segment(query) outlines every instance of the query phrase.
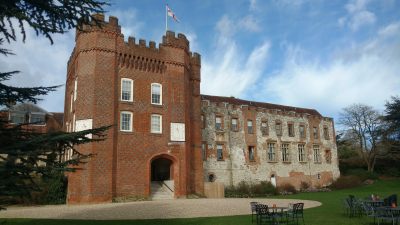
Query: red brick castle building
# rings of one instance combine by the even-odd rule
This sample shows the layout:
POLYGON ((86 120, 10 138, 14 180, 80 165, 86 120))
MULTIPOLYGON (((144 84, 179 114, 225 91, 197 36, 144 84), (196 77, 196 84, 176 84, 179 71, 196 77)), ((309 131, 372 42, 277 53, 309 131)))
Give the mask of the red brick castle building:
POLYGON ((204 183, 208 181, 220 181, 226 185, 234 185, 242 180, 255 181, 270 180, 273 176, 279 186, 279 180, 286 181, 292 180, 297 187, 304 180, 323 185, 328 183, 338 176, 336 147, 334 137, 333 120, 321 116, 317 111, 269 104, 259 105, 243 100, 200 95, 200 70, 201 62, 199 54, 190 52, 189 43, 185 36, 168 31, 157 47, 155 42, 137 41, 130 36, 126 43, 116 17, 110 17, 106 22, 103 15, 96 15, 102 23, 101 28, 94 26, 86 26, 76 33, 76 44, 68 63, 65 101, 64 126, 66 131, 75 131, 112 124, 116 125, 109 130, 105 141, 78 146, 81 152, 96 154, 89 162, 81 165, 82 170, 69 174, 68 187, 68 203, 108 202, 115 198, 127 196, 148 197, 154 192, 154 183, 162 181, 175 197, 183 197, 193 193, 204 194, 204 183), (279 166, 280 157, 270 158, 271 143, 290 149, 293 160, 292 164, 288 164, 289 154, 279 166), (299 141, 290 135, 299 135, 293 129, 298 130, 299 126, 326 135, 326 141, 318 141, 311 137, 311 131, 299 141), (297 163, 297 149, 300 142, 304 151, 302 157, 314 154, 316 161, 312 172, 307 170, 306 159, 297 163), (269 123, 271 128, 276 125, 275 120, 280 122, 281 136, 272 135, 272 129, 266 136, 261 132, 269 123), (287 139, 284 133, 287 123, 293 125, 292 132, 287 139), (326 161, 317 161, 321 151, 325 153, 326 161), (231 142, 229 136, 236 134, 236 142, 231 142), (230 111, 234 112, 234 117, 230 117, 230 111), (314 152, 318 145, 318 153, 314 152))

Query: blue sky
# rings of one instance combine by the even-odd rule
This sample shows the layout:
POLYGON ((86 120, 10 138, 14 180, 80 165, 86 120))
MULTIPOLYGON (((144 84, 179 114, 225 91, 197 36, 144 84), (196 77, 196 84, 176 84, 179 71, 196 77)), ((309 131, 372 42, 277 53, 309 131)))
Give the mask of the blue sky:
MULTIPOLYGON (((206 94, 228 96, 233 96, 250 100, 303 107, 314 108, 326 116, 337 118, 342 108, 354 103, 368 104, 383 111, 385 102, 392 96, 400 94, 400 0, 336 0, 332 1, 314 0, 196 0, 189 1, 170 0, 168 4, 181 22, 176 24, 170 17, 168 24, 170 30, 185 34, 190 41, 192 51, 202 54, 202 74, 201 93, 206 94)), ((66 64, 74 44, 74 30, 69 33, 55 36, 55 44, 51 46, 48 41, 42 37, 35 37, 34 32, 29 33, 26 43, 12 43, 10 48, 18 55, 0 59, 0 67, 10 70, 18 69, 24 72, 14 78, 11 83, 19 85, 44 85, 65 84, 66 64)), ((107 14, 117 16, 126 39, 130 36, 160 42, 165 30, 165 1, 160 0, 112 1, 107 14)), ((64 87, 60 90, 44 98, 40 105, 49 111, 64 111, 64 87)))

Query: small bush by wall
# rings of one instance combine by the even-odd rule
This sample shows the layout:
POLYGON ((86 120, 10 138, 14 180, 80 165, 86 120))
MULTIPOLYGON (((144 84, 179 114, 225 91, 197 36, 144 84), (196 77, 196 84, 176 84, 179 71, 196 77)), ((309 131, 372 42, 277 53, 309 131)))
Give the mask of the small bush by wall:
POLYGON ((343 189, 357 187, 362 185, 362 181, 358 176, 350 175, 348 176, 342 176, 340 177, 335 181, 331 184, 331 188, 334 189, 343 189))
POLYGON ((291 184, 287 183, 280 185, 278 188, 279 193, 284 194, 293 194, 297 193, 297 191, 295 187, 291 184))
POLYGON ((257 184, 250 184, 244 181, 242 181, 236 186, 225 187, 225 197, 236 197, 240 198, 255 197, 262 197, 274 195, 278 194, 277 189, 269 182, 264 181, 257 184))

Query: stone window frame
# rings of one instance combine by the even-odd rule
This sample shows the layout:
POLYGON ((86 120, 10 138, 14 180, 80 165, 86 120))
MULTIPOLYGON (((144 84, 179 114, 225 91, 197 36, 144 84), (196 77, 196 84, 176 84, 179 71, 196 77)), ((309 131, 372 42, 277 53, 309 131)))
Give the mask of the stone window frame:
MULTIPOLYGON (((75 132, 76 124, 76 116, 74 111, 72 118, 72 132, 75 132)), ((132 121, 132 117, 131 115, 131 119, 132 121)))
POLYGON ((313 155, 314 163, 321 163, 321 162, 320 146, 319 145, 313 145, 313 155))
POLYGON ((305 163, 309 160, 307 160, 307 155, 306 144, 304 143, 298 143, 297 146, 298 157, 298 161, 301 163, 305 163), (302 148, 299 147, 302 146, 302 148))
POLYGON ((277 136, 282 136, 283 132, 282 127, 282 122, 280 120, 276 120, 275 123, 275 132, 277 136))
POLYGON ((133 89, 134 83, 133 79, 127 78, 121 78, 120 96, 120 101, 125 102, 133 102, 133 89), (124 94, 123 86, 124 82, 130 82, 129 99, 124 99, 124 96, 123 92, 124 94))
POLYGON ((235 116, 234 116, 232 117, 231 118, 231 124, 230 122, 231 127, 231 131, 236 132, 240 131, 239 130, 239 118, 235 116), (233 120, 236 120, 237 124, 236 122, 236 129, 233 125, 233 120))
POLYGON ((326 149, 325 152, 325 159, 326 163, 331 164, 332 162, 332 151, 330 149, 326 149))
POLYGON ((74 94, 72 90, 71 92, 70 97, 70 113, 74 112, 73 111, 73 107, 74 99, 73 101, 74 96, 73 98, 74 94))
POLYGON ((250 145, 247 147, 247 151, 248 157, 249 162, 255 162, 256 160, 256 146, 252 145, 250 145), (252 156, 252 157, 249 156, 253 155, 252 156))
MULTIPOLYGON (((154 105, 162 105, 162 97, 163 93, 162 88, 162 84, 158 83, 151 83, 151 89, 150 87, 151 91, 150 96, 151 100, 151 104, 154 105), (157 87, 156 86, 160 88, 159 101, 160 102, 153 101, 153 94, 156 95, 153 90, 153 87, 157 87)), ((155 101, 155 98, 154 99, 155 101)))
POLYGON ((328 126, 324 125, 323 128, 323 132, 324 138, 325 140, 329 140, 330 139, 329 134, 329 130, 328 126))
POLYGON ((202 158, 202 160, 205 161, 207 160, 207 146, 208 148, 207 142, 202 142, 201 144, 201 148, 202 154, 201 152, 202 158))
POLYGON ((201 129, 205 129, 206 127, 206 118, 204 113, 202 113, 200 118, 201 120, 201 129))
POLYGON ((315 140, 318 140, 319 138, 319 128, 317 126, 313 126, 312 130, 313 132, 312 131, 313 135, 313 139, 315 140))
POLYGON ((162 115, 160 114, 151 114, 150 123, 150 132, 154 134, 162 134, 162 115), (158 117, 159 119, 159 125, 158 125, 160 129, 158 130, 153 130, 153 118, 155 118, 158 117))
POLYGON ((267 161, 270 162, 277 162, 276 151, 277 142, 273 141, 269 142, 267 142, 267 161), (271 150, 270 146, 273 146, 273 151, 269 151, 271 150))
MULTIPOLYGON (((133 122, 133 113, 129 111, 121 111, 120 114, 120 131, 123 132, 132 132, 133 130, 133 126, 132 128, 133 122), (129 115, 130 116, 129 119, 129 129, 123 129, 123 114, 129 115)), ((74 127, 73 130, 74 131, 75 131, 74 127)))
POLYGON ((216 131, 222 131, 224 128, 224 116, 221 114, 217 113, 215 114, 215 118, 214 123, 215 121, 215 126, 214 126, 216 131), (221 120, 220 127, 217 126, 217 118, 221 118, 219 119, 221 120))
POLYGON ((76 101, 77 97, 77 91, 78 81, 78 77, 76 77, 74 81, 74 93, 73 91, 74 95, 74 101, 76 101))
POLYGON ((299 126, 299 137, 303 139, 305 139, 307 137, 306 126, 304 123, 300 123, 299 126), (303 127, 303 132, 301 132, 301 127, 303 127))
POLYGON ((286 163, 290 163, 291 161, 290 147, 290 143, 286 142, 282 142, 284 143, 281 143, 281 150, 282 162, 286 163), (284 152, 284 146, 287 146, 287 149, 286 147, 284 152))
POLYGON ((225 145, 222 143, 216 143, 216 157, 217 161, 223 161, 225 160, 224 153, 225 145), (221 157, 219 157, 219 150, 221 151, 221 157), (222 147, 220 150, 219 147, 219 146, 223 146, 222 147))
POLYGON ((291 137, 295 137, 294 126, 294 122, 288 122, 287 124, 288 132, 288 136, 291 137))
POLYGON ((269 127, 268 120, 266 119, 262 119, 260 125, 260 129, 262 136, 268 136, 269 132, 269 127), (263 123, 267 125, 265 126, 263 126, 263 123))
POLYGON ((250 134, 254 134, 254 125, 253 120, 249 119, 247 119, 246 126, 247 124, 246 128, 247 126, 247 133, 250 134), (249 126, 249 123, 251 123, 251 126, 249 126))

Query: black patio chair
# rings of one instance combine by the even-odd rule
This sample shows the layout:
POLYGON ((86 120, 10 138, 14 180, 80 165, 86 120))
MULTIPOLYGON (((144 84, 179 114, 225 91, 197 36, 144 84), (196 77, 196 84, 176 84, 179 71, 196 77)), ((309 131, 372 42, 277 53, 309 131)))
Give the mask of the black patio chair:
POLYGON ((375 213, 377 221, 378 221, 378 225, 380 225, 380 222, 388 221, 393 223, 391 224, 393 225, 397 224, 397 218, 393 215, 393 211, 388 207, 379 207, 375 209, 375 213))
POLYGON ((257 202, 250 202, 251 215, 252 219, 252 224, 254 221, 254 216, 257 216, 256 207, 257 204, 260 204, 257 202))
POLYGON ((372 205, 368 204, 367 205, 364 201, 361 205, 364 213, 365 215, 374 219, 374 224, 376 223, 376 219, 377 217, 375 209, 372 205))
POLYGON ((298 225, 299 224, 299 220, 301 217, 303 224, 305 224, 304 219, 304 212, 303 214, 304 208, 304 203, 296 203, 294 204, 293 205, 293 209, 289 209, 287 213, 286 212, 287 218, 287 222, 288 224, 294 222, 298 225))
POLYGON ((273 224, 271 225, 279 224, 281 221, 277 219, 282 218, 282 217, 276 213, 270 212, 268 205, 262 204, 257 204, 256 207, 257 216, 256 219, 258 225, 265 224, 269 224, 267 225, 273 224))

